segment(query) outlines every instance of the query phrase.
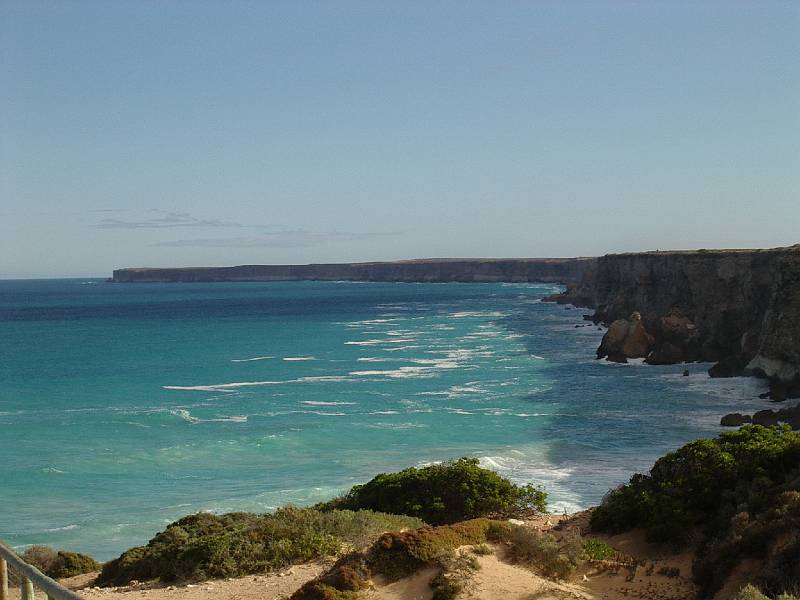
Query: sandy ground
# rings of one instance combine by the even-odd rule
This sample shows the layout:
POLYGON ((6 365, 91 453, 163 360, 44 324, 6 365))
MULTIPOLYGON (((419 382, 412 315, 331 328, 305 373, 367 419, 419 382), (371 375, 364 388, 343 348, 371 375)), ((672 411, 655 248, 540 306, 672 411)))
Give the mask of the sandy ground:
MULTIPOLYGON (((275 600, 289 596, 305 582, 321 574, 331 565, 333 561, 326 561, 293 566, 282 573, 221 580, 213 580, 201 583, 179 586, 138 585, 114 588, 99 588, 91 587, 97 573, 80 576, 60 581, 63 585, 78 592, 85 600, 188 600, 275 600)), ((12 600, 17 600, 18 596, 12 592, 11 596, 12 600)))
MULTIPOLYGON (((567 582, 556 582, 543 578, 530 569, 510 562, 502 545, 495 545, 493 554, 476 557, 481 567, 473 573, 461 597, 467 600, 694 600, 695 589, 691 581, 691 553, 672 554, 668 550, 646 543, 642 532, 635 531, 617 536, 601 536, 620 552, 619 560, 588 563, 567 582)), ((289 596, 304 583, 324 572, 333 561, 327 561, 295 566, 282 573, 214 581, 182 586, 159 586, 148 584, 103 589, 92 587, 93 575, 89 574, 63 581, 66 586, 78 591, 86 600, 208 600, 216 599, 247 600, 278 600, 289 596)), ((429 600, 432 594, 428 584, 436 574, 436 569, 425 569, 408 578, 392 583, 376 580, 372 589, 360 593, 364 600, 429 600)), ((566 519, 556 516, 543 517, 527 521, 526 525, 561 536, 569 528, 585 529, 588 516, 580 513, 566 519)), ((10 597, 15 600, 19 596, 14 589, 10 597)), ((717 600, 728 600, 719 595, 717 600)), ((460 550, 468 553, 469 547, 460 550)))

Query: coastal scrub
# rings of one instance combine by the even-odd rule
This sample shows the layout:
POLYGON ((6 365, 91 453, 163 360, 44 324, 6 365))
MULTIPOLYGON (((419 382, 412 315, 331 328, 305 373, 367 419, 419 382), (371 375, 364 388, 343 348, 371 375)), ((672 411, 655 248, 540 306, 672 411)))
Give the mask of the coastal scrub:
POLYGON ((453 461, 417 468, 411 467, 397 473, 379 475, 363 485, 356 485, 344 496, 317 505, 318 510, 345 509, 353 510, 366 509, 394 514, 402 514, 417 517, 433 525, 452 523, 485 516, 510 516, 521 513, 546 512, 546 492, 532 485, 518 486, 493 471, 480 467, 478 459, 463 457, 453 461))
POLYGON ((423 523, 417 518, 382 514, 369 511, 333 511, 324 513, 308 508, 283 507, 274 514, 231 513, 220 515, 199 513, 185 517, 171 524, 142 547, 131 548, 116 559, 105 564, 97 582, 101 586, 125 585, 132 580, 144 581, 159 580, 163 582, 204 580, 267 572, 287 566, 337 554, 345 547, 363 548, 384 531, 419 527, 423 523))
POLYGON ((648 474, 634 474, 627 484, 612 491, 592 514, 591 525, 597 530, 615 533, 638 527, 644 528, 650 541, 677 545, 694 544, 698 548, 692 573, 703 594, 712 595, 722 584, 729 573, 744 558, 764 559, 759 583, 774 594, 800 588, 800 433, 791 431, 789 427, 764 427, 757 425, 747 425, 736 431, 722 433, 717 438, 696 440, 659 459, 648 474))

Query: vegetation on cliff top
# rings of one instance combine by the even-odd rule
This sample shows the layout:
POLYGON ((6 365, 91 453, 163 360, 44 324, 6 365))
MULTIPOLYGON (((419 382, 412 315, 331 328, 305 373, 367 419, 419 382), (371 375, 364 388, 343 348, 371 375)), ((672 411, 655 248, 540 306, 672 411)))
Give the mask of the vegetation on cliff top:
POLYGON ((511 555, 519 562, 531 567, 548 577, 565 578, 571 574, 579 563, 586 557, 577 537, 571 543, 557 542, 553 536, 527 527, 514 525, 506 521, 479 518, 435 527, 427 526, 413 531, 385 533, 367 551, 348 555, 339 560, 329 571, 304 585, 292 595, 291 600, 350 600, 356 598, 357 592, 367 587, 372 575, 381 575, 389 581, 395 581, 413 574, 423 568, 432 567, 439 571, 430 583, 434 600, 448 600, 456 597, 463 588, 470 571, 480 567, 471 553, 457 553, 459 547, 469 545, 479 548, 488 541, 507 545, 511 555))
POLYGON ((756 425, 747 425, 736 431, 723 433, 716 438, 696 440, 658 459, 648 475, 635 474, 627 484, 611 492, 592 515, 592 528, 613 533, 639 527, 645 528, 649 541, 677 544, 696 543, 698 549, 693 571, 702 594, 710 595, 719 588, 733 568, 745 557, 764 559, 759 584, 770 593, 777 594, 800 586, 800 438, 800 433, 791 431, 788 426, 767 428, 756 425))
POLYGON ((504 516, 535 511, 542 512, 546 511, 546 492, 531 485, 518 486, 494 472, 480 467, 478 459, 463 457, 457 460, 418 468, 409 468, 397 473, 379 475, 363 485, 354 486, 346 495, 315 506, 320 510, 343 509, 355 510, 364 509, 418 517, 433 525, 447 524, 485 516, 498 515, 504 516))
POLYGON ((133 580, 187 581, 240 576, 263 572, 336 554, 347 544, 357 548, 365 547, 384 531, 421 527, 420 519, 365 511, 332 511, 324 513, 311 509, 285 507, 270 515, 257 515, 249 513, 233 513, 218 515, 199 513, 185 517, 171 524, 144 546, 129 549, 118 558, 105 564, 97 582, 103 586, 124 585, 133 580))

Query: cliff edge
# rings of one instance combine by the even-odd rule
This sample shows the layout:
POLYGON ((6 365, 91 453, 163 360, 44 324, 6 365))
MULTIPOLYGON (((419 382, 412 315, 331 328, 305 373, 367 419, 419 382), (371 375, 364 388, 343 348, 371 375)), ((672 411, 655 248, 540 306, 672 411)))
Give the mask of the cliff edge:
POLYGON ((529 258, 525 259, 424 259, 388 262, 291 265, 249 265, 226 267, 150 268, 128 268, 115 270, 111 281, 120 283, 141 282, 193 282, 248 281, 336 280, 355 281, 416 282, 549 282, 577 285, 582 279, 584 272, 594 264, 594 258, 529 258))
POLYGON ((772 398, 777 399, 800 396, 800 244, 790 247, 761 250, 709 250, 615 254, 600 257, 578 283, 554 300, 596 309, 592 320, 611 326, 598 351, 598 359, 607 356, 613 361, 629 358, 622 349, 633 346, 626 337, 628 331, 637 331, 633 321, 640 321, 649 336, 638 333, 637 355, 654 365, 700 360, 717 362, 710 372, 711 376, 758 375, 770 378, 772 398))

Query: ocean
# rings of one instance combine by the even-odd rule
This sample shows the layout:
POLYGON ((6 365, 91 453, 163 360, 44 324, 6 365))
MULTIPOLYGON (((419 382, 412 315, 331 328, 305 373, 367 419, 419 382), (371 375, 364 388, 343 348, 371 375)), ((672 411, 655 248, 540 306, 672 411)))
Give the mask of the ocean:
POLYGON ((130 546, 141 545, 170 522, 194 511, 270 511, 286 503, 305 505, 327 499, 377 474, 469 455, 515 481, 544 486, 553 512, 572 511, 598 503, 607 491, 649 467, 657 457, 697 437, 717 435, 722 413, 763 409, 762 382, 752 379, 711 380, 703 364, 662 366, 622 365, 593 360, 603 332, 581 317, 590 312, 540 301, 560 287, 548 284, 453 284, 306 282, 177 284, 113 284, 98 280, 0 281, 0 538, 17 547, 45 544, 111 559, 130 546))

